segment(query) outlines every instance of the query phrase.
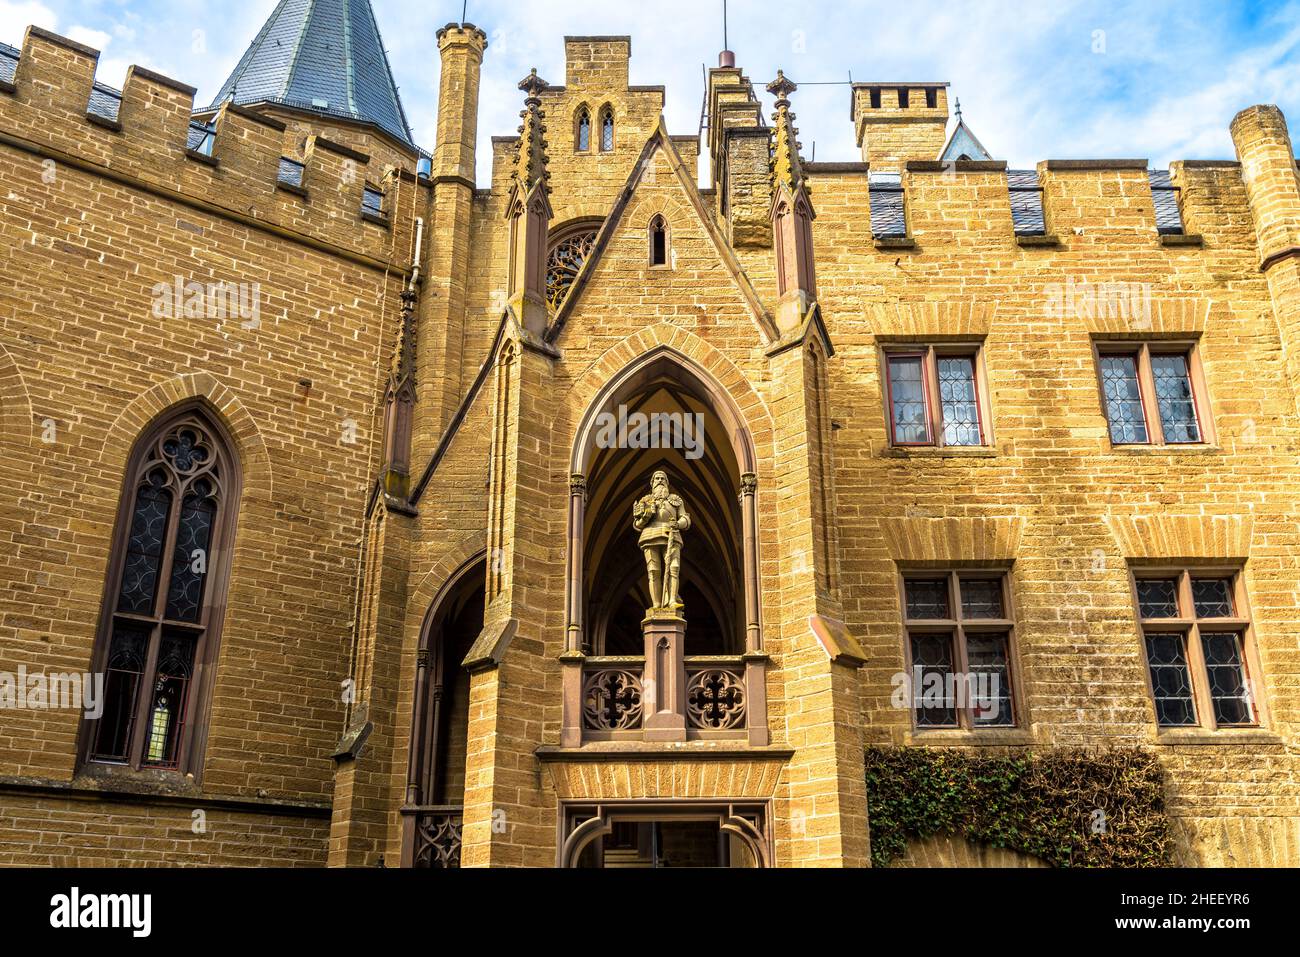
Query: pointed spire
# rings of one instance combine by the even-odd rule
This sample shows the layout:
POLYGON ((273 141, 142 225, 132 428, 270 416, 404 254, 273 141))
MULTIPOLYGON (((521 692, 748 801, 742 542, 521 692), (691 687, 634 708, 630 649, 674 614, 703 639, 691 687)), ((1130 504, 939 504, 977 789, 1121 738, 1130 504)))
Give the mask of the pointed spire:
POLYGON ((797 139, 798 131, 793 124, 796 115, 790 110, 789 94, 797 90, 797 85, 784 76, 783 71, 778 70, 776 79, 767 86, 767 91, 777 97, 776 104, 772 167, 773 187, 784 185, 793 192, 802 187, 807 191, 799 151, 800 145, 797 139))
POLYGON ((407 145, 414 143, 369 0, 281 0, 213 100, 213 111, 227 100, 239 105, 273 104, 329 117, 342 117, 376 126, 407 145))
POLYGON ((548 88, 548 84, 538 76, 535 67, 528 76, 518 84, 519 89, 526 93, 525 107, 520 114, 522 122, 518 130, 520 136, 515 163, 515 181, 524 195, 528 194, 539 181, 543 182, 548 194, 551 190, 549 183, 548 157, 545 151, 547 146, 545 136, 546 128, 541 103, 540 93, 548 88))

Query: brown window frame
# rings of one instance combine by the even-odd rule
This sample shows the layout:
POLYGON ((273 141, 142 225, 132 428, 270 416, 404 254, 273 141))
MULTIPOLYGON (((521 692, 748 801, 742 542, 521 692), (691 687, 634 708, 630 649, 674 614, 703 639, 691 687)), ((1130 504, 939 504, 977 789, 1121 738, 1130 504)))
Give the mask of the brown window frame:
POLYGON ((1194 448, 1217 445, 1217 436, 1208 398, 1208 391, 1200 355, 1199 341, 1180 339, 1111 340, 1103 339, 1093 343, 1094 361, 1102 416, 1107 426, 1107 437, 1114 448, 1194 448), (1198 442, 1166 442, 1156 393, 1151 361, 1153 356, 1183 356, 1186 362, 1194 412, 1200 437, 1198 442), (1101 360, 1107 356, 1135 356, 1139 392, 1147 434, 1147 442, 1115 442, 1112 431, 1101 360))
POLYGON ((914 448, 978 449, 991 447, 993 441, 991 423, 991 399, 988 391, 983 342, 937 342, 910 344, 888 344, 881 347, 881 360, 884 406, 889 447, 906 449, 914 448), (980 441, 973 445, 945 443, 937 360, 942 358, 967 358, 971 360, 975 383, 976 405, 980 441), (920 358, 922 362, 922 382, 926 405, 927 440, 923 442, 904 442, 897 439, 892 396, 891 359, 920 358))
POLYGON ((1146 566, 1134 568, 1130 577, 1132 600, 1138 626, 1146 687, 1159 734, 1168 734, 1265 728, 1267 715, 1260 676, 1262 672, 1254 633, 1253 618, 1241 566, 1194 565, 1190 566, 1146 566), (1146 639, 1148 634, 1182 634, 1196 723, 1183 725, 1163 725, 1159 722, 1146 639), (1213 633, 1234 633, 1239 636, 1241 661, 1254 722, 1219 725, 1216 720, 1201 636, 1202 631, 1213 633), (1236 614, 1227 618, 1200 618, 1196 617, 1191 583, 1193 579, 1229 579, 1231 597, 1236 614), (1143 618, 1138 591, 1138 581, 1177 579, 1176 598, 1179 615, 1175 618, 1143 618))
POLYGON ((149 631, 145 663, 137 690, 126 760, 104 759, 96 756, 100 719, 83 718, 79 733, 78 768, 107 774, 187 776, 200 780, 205 751, 216 661, 219 652, 242 489, 242 469, 234 440, 214 409, 202 400, 185 402, 159 415, 141 432, 128 459, 121 486, 91 666, 95 674, 106 674, 116 623, 131 622, 149 631), (201 606, 195 623, 166 618, 174 546, 183 496, 172 493, 157 571, 153 614, 146 616, 117 610, 138 491, 158 462, 151 454, 169 434, 189 425, 208 433, 219 467, 217 512, 212 521, 201 606), (165 630, 182 631, 195 637, 192 667, 180 712, 184 723, 173 767, 144 762, 148 739, 148 709, 140 709, 150 696, 148 689, 156 682, 159 652, 165 630))
POLYGON ((920 725, 917 720, 917 706, 914 701, 909 711, 912 730, 916 733, 963 731, 988 732, 1016 732, 1027 728, 1012 594, 1010 570, 963 567, 949 567, 937 569, 911 568, 899 571, 898 581, 903 627, 905 669, 910 688, 914 673, 912 634, 949 634, 953 643, 953 668, 956 675, 970 674, 966 637, 968 633, 1005 633, 1011 722, 1004 725, 975 723, 972 706, 956 707, 957 723, 952 725, 920 725), (954 617, 946 619, 913 619, 908 617, 907 582, 914 580, 933 580, 946 579, 949 608, 954 617), (1004 618, 965 618, 961 603, 960 582, 964 580, 996 581, 1000 583, 1004 618))

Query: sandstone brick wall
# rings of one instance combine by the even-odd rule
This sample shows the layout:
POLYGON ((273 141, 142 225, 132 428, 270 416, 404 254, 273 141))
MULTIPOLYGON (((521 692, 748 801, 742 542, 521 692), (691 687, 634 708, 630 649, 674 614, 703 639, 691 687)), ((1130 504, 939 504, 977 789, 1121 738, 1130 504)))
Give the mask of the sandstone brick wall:
MULTIPOLYGON (((347 677, 365 495, 377 467, 377 408, 410 236, 409 228, 376 226, 360 219, 361 174, 353 184, 343 176, 346 156, 319 140, 307 151, 306 198, 275 190, 275 171, 283 130, 243 113, 226 112, 218 124, 216 168, 185 157, 183 147, 191 94, 138 74, 126 84, 120 133, 94 126, 84 118, 94 57, 70 43, 33 32, 27 37, 14 93, 0 93, 0 177, 6 184, 0 239, 7 251, 0 288, 0 376, 3 380, 5 486, 0 501, 0 670, 85 671, 89 666, 124 466, 137 435, 160 413, 184 399, 203 398, 232 433, 244 479, 205 760, 199 779, 178 786, 198 797, 231 795, 328 801, 333 785, 330 755, 343 727, 342 681, 347 677), (155 285, 175 279, 259 284, 259 320, 155 316, 155 285)), ((29 813, 11 815, 2 829, 9 846, 31 842, 33 859, 108 863, 119 814, 128 818, 140 845, 123 844, 118 860, 145 858, 168 837, 172 814, 98 803, 41 811, 35 801, 29 813)), ((232 815, 229 834, 177 850, 186 863, 322 863, 328 821, 301 821, 232 815)), ((67 711, 7 711, 0 726, 0 772, 66 781, 72 778, 79 714, 67 711)))
MULTIPOLYGON (((976 747, 1146 745, 1168 768, 1180 857, 1187 863, 1297 864, 1300 545, 1294 506, 1300 471, 1293 333, 1300 319, 1294 258, 1264 276, 1245 169, 1231 162, 1175 165, 1191 245, 1163 245, 1141 164, 1047 162, 1040 167, 1052 248, 1017 244, 1003 174, 919 166, 903 172, 913 250, 878 250, 872 242, 866 169, 860 165, 810 169, 820 309, 835 355, 811 358, 819 333, 777 347, 773 255, 764 226, 765 138, 740 71, 713 71, 733 95, 727 181, 701 200, 694 191, 695 144, 659 138, 550 354, 502 321, 506 269, 504 203, 513 139, 495 140, 492 183, 472 187, 479 36, 443 32, 444 88, 433 182, 394 179, 389 225, 360 219, 361 184, 410 156, 350 127, 223 110, 213 166, 184 155, 192 91, 139 70, 126 84, 120 132, 84 119, 95 52, 34 30, 26 40, 14 93, 0 92, 0 242, 8 251, 0 295, 0 670, 88 667, 124 465, 138 431, 178 400, 205 396, 235 437, 244 483, 204 772, 191 794, 332 803, 332 820, 213 810, 207 836, 192 835, 188 807, 20 796, 0 811, 0 862, 373 863, 398 859, 420 625, 444 583, 482 555, 492 572, 488 629, 516 620, 515 640, 471 681, 465 806, 466 864, 552 865, 561 800, 660 797, 771 799, 776 862, 785 865, 864 863, 868 848, 860 763, 864 744, 976 747), (570 457, 579 420, 609 379, 653 349, 670 349, 727 393, 755 443, 771 751, 744 762, 696 762, 684 757, 543 764, 536 750, 559 742, 570 457), (1014 732, 917 732, 889 698, 904 659, 897 570, 971 562, 1010 567, 1024 720, 1014 732), (1157 734, 1129 584, 1131 563, 1209 564, 1244 561, 1268 726, 1213 734, 1157 734), (1093 342, 1156 336, 1197 339, 1217 438, 1208 448, 1112 448, 1099 397, 1093 342), (888 447, 879 351, 882 342, 981 341, 989 383, 993 442, 988 449, 899 450, 888 447), (411 509, 365 498, 378 466, 378 414, 416 215, 426 222, 411 509), (261 326, 153 317, 153 286, 176 277, 260 283, 261 326), (1063 314, 1053 304, 1078 284, 1127 283, 1142 291, 1137 313, 1063 314), (339 682, 359 679, 358 714, 374 725, 366 751, 336 768, 330 758, 347 716, 339 682), (842 620, 867 653, 863 669, 832 659, 808 626, 812 614, 842 620), (275 188, 278 156, 301 145, 308 196, 275 188), (648 267, 647 225, 658 214, 669 224, 671 269, 648 267), (825 421, 806 391, 825 382, 825 421), (813 498, 830 472, 834 502, 813 498)), ((566 82, 545 92, 555 225, 608 216, 660 122, 663 91, 629 85, 626 38, 569 38, 566 82), (574 153, 571 124, 581 102, 592 110, 593 151, 574 153), (599 109, 615 108, 615 151, 599 153, 599 109)), ((0 775, 72 779, 77 714, 8 712, 0 726, 0 775)), ((916 859, 985 859, 971 849, 917 848, 916 859)))
POLYGON ((191 809, 68 799, 22 797, 6 794, 0 809, 0 866, 70 867, 156 866, 312 867, 324 865, 329 820, 319 816, 267 815, 212 809, 197 817, 191 809))
MULTIPOLYGON (((904 667, 896 562, 957 563, 974 559, 970 521, 1013 521, 1019 526, 1013 543, 993 537, 987 557, 1014 562, 1012 581, 1028 713, 1025 742, 1041 746, 1137 743, 1155 747, 1172 776, 1171 811, 1190 826, 1244 840, 1229 822, 1244 821, 1287 844, 1285 822, 1300 815, 1293 757, 1297 714, 1294 610, 1298 588, 1293 490, 1299 477, 1293 399, 1266 284, 1259 272, 1238 168, 1181 168, 1188 226, 1205 237, 1202 249, 1161 246, 1143 170, 1059 167, 1042 171, 1050 230, 1063 240, 1059 249, 1016 248, 1002 176, 982 173, 908 173, 905 178, 915 253, 875 250, 870 240, 862 173, 813 176, 820 298, 838 355, 832 366, 843 600, 849 626, 865 638, 870 660, 862 674, 869 742, 975 744, 971 734, 911 732, 907 713, 889 707, 889 677, 904 667), (1130 561, 1205 562, 1244 560, 1271 715, 1268 728, 1176 743, 1176 735, 1157 736, 1128 580, 1130 561), (1219 442, 1212 448, 1124 449, 1109 445, 1091 343, 1101 336, 1198 338, 1219 442), (888 448, 878 344, 954 338, 983 340, 992 399, 994 446, 989 450, 905 451, 888 448), (1067 283, 1136 283, 1149 290, 1151 311, 1127 316, 1053 315, 1050 297, 1067 283), (1116 520, 1172 518, 1166 534, 1116 535, 1116 520), (908 548, 931 538, 933 548, 908 548)), ((1237 862, 1279 860, 1258 845, 1233 847, 1237 862)))

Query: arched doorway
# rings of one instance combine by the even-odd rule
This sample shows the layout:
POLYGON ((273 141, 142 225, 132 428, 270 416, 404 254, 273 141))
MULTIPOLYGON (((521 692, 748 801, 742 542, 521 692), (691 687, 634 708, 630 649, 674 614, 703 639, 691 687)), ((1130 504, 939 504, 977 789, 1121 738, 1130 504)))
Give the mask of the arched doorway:
POLYGON ((470 676, 462 663, 483 628, 486 570, 484 558, 480 555, 456 572, 431 604, 423 626, 418 650, 414 709, 406 799, 403 809, 403 867, 458 867, 466 766, 470 676))
POLYGON ((641 668, 647 648, 641 625, 650 603, 645 561, 632 520, 632 504, 649 492, 653 473, 666 472, 673 493, 680 495, 692 523, 683 536, 680 594, 686 626, 679 672, 686 687, 688 737, 725 733, 766 744, 766 706, 760 679, 764 664, 759 624, 755 457, 749 432, 730 395, 705 371, 672 348, 661 347, 635 361, 598 394, 579 426, 573 453, 569 533, 567 662, 581 671, 567 679, 565 741, 640 734, 641 668))

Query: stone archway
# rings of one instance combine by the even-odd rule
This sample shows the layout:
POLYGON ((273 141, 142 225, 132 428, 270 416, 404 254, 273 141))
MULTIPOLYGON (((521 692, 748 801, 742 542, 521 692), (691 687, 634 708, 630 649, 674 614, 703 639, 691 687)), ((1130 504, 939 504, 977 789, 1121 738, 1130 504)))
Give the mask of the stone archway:
POLYGON ((421 628, 417 657, 406 794, 402 810, 402 867, 459 867, 468 746, 470 675, 462 663, 483 626, 486 573, 485 557, 481 552, 460 566, 447 580, 429 606, 421 628))
MULTIPOLYGON (((648 603, 644 561, 631 522, 631 504, 649 491, 651 475, 660 470, 668 474, 672 491, 682 497, 692 522, 682 546, 682 590, 687 626, 680 653, 695 659, 734 657, 734 662, 719 662, 705 678, 678 670, 689 687, 707 683, 701 694, 746 699, 746 722, 718 720, 711 730, 748 731, 750 743, 767 742, 758 580, 755 456, 753 440, 733 398, 709 373, 673 347, 659 345, 631 362, 596 392, 578 426, 572 454, 567 589, 566 659, 573 663, 585 656, 634 658, 643 652, 642 622, 648 603)), ((639 676, 633 663, 622 663, 609 693, 640 695, 639 676)), ((580 711, 593 675, 570 674, 565 698, 571 710, 580 711)), ((581 740, 576 712, 567 719, 565 741, 581 740)), ((624 732, 630 727, 611 718, 612 725, 595 730, 624 732)))

